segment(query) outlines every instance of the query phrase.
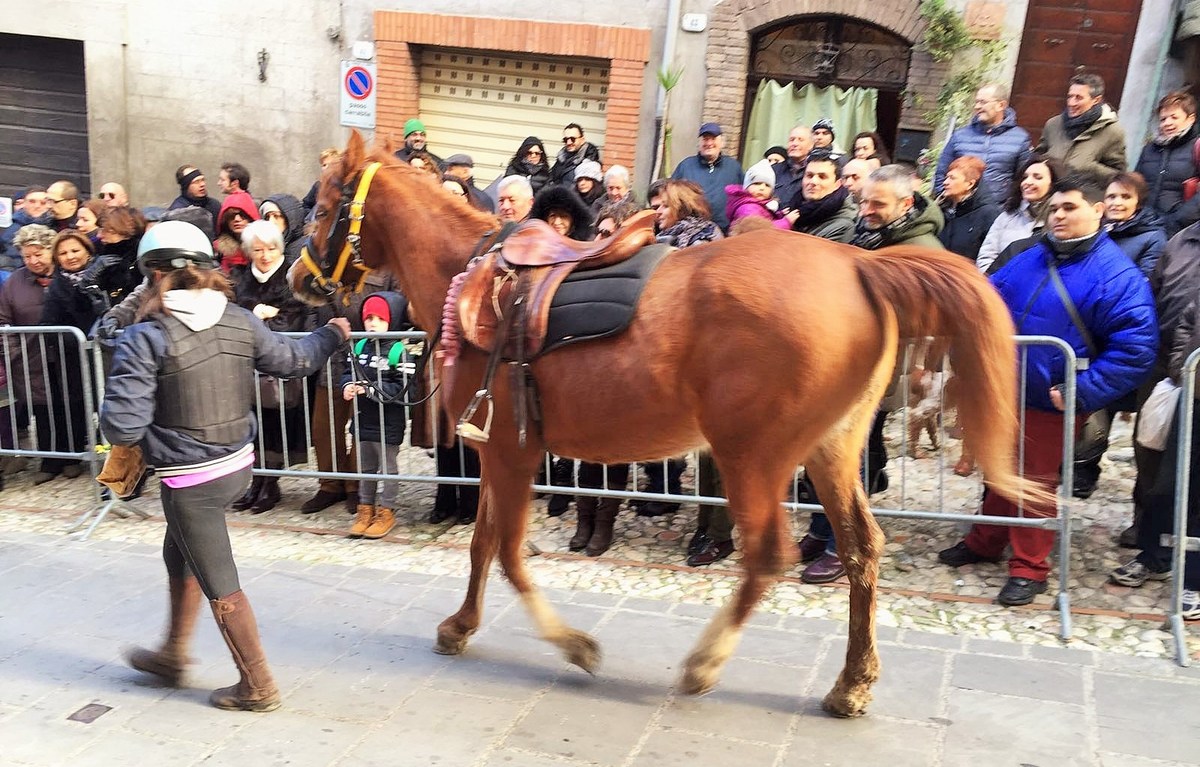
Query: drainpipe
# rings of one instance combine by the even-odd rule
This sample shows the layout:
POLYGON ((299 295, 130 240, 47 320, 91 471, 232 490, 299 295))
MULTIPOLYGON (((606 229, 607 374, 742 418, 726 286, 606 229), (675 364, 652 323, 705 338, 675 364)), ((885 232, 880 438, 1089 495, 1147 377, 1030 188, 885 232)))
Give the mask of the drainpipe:
MULTIPOLYGON (((681 0, 669 0, 667 14, 667 24, 664 37, 661 68, 668 69, 673 65, 676 40, 680 22, 681 0)), ((659 84, 657 91, 657 95, 655 111, 654 150, 656 160, 652 165, 651 175, 647 183, 659 174, 659 168, 670 160, 669 158, 658 156, 661 145, 661 139, 664 128, 664 116, 667 94, 665 89, 659 84)), ((655 75, 657 80, 657 71, 655 75)))
MULTIPOLYGON (((1168 53, 1179 17, 1182 10, 1183 0, 1173 0, 1168 18, 1169 26, 1161 42, 1153 76, 1151 89, 1152 99, 1158 96, 1162 85, 1168 53)), ((1152 135, 1157 132, 1151 129, 1157 116, 1154 110, 1155 101, 1152 101, 1151 109, 1146 112, 1142 120, 1143 129, 1137 134, 1141 136, 1152 135)))

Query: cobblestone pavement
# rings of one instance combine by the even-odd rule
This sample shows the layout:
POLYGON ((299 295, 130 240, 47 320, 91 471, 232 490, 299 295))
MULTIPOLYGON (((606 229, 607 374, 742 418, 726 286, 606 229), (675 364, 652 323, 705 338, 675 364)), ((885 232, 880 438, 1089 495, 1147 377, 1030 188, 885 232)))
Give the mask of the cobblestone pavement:
MULTIPOLYGON (((1004 609, 990 602, 1007 577, 1004 565, 983 564, 951 570, 936 562, 936 551, 959 540, 960 528, 946 522, 882 519, 888 539, 881 569, 880 626, 1049 646, 1059 645, 1060 620, 1049 592, 1027 609, 1004 609)), ((1088 501, 1077 501, 1072 508, 1080 523, 1073 535, 1070 590, 1073 610, 1071 647, 1164 659, 1167 664, 1174 655, 1173 639, 1163 628, 1167 584, 1151 582, 1139 590, 1107 584, 1107 572, 1133 554, 1114 547, 1114 537, 1129 522, 1133 471, 1129 424, 1117 422, 1098 489, 1088 501)), ((624 510, 618 518, 616 544, 597 560, 566 552, 566 541, 574 531, 574 511, 555 519, 544 514, 545 501, 535 502, 528 537, 540 555, 531 559, 532 570, 540 586, 708 605, 722 604, 731 594, 737 579, 737 554, 713 568, 683 567, 683 548, 694 523, 694 506, 686 503, 678 514, 646 519, 624 510)), ((465 554, 473 527, 429 524, 426 519, 432 504, 432 485, 403 484, 399 523, 391 536, 378 542, 342 538, 351 518, 338 506, 310 516, 297 510, 316 487, 313 479, 284 479, 284 503, 264 515, 230 514, 237 555, 310 563, 327 563, 439 575, 465 575, 465 554)), ((970 513, 976 508, 981 487, 979 475, 961 479, 950 472, 959 444, 952 440, 944 450, 921 460, 894 458, 888 467, 893 480, 888 491, 872 498, 873 507, 890 508, 907 508, 931 508, 941 494, 944 510, 970 513)), ((0 494, 0 531, 59 533, 92 503, 87 479, 58 479, 33 489, 26 472, 7 479, 7 489, 0 494)), ((842 582, 820 587, 802 584, 795 569, 768 595, 760 609, 768 613, 845 621, 848 613, 848 585, 842 582)), ((156 486, 130 506, 152 515, 150 519, 110 516, 95 530, 94 539, 157 544, 163 535, 156 486)), ((407 450, 399 472, 432 475, 432 462, 422 450, 407 450)), ((888 428, 889 454, 900 454, 898 422, 888 428)), ((1200 660, 1200 625, 1189 632, 1190 655, 1200 660)), ((808 514, 796 513, 797 536, 804 530, 808 514)))

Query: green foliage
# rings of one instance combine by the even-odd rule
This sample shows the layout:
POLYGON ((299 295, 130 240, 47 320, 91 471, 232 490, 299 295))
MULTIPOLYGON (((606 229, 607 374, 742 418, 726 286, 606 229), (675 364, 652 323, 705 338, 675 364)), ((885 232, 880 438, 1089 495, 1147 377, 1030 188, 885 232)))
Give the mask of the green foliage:
POLYGON ((937 61, 948 61, 961 51, 972 47, 975 43, 961 15, 954 10, 947 7, 944 0, 921 0, 920 13, 927 21, 927 26, 920 45, 920 49, 928 52, 937 61))
MULTIPOLYGON (((926 121, 939 130, 948 126, 952 115, 960 126, 968 120, 973 107, 974 96, 978 89, 1004 58, 1007 45, 1002 41, 982 41, 974 39, 960 14, 947 6, 945 0, 921 0, 921 15, 929 22, 919 47, 939 62, 952 61, 951 73, 940 89, 934 104, 925 104, 919 95, 913 96, 917 106, 923 109, 926 121)), ((940 143, 925 151, 936 159, 934 152, 940 150, 940 143)))
POLYGON ((666 178, 672 170, 668 167, 671 158, 673 127, 668 118, 671 91, 679 84, 685 69, 683 65, 672 67, 663 67, 655 74, 659 86, 663 88, 667 95, 662 118, 661 133, 661 142, 658 148, 658 159, 656 163, 658 167, 657 178, 666 178))

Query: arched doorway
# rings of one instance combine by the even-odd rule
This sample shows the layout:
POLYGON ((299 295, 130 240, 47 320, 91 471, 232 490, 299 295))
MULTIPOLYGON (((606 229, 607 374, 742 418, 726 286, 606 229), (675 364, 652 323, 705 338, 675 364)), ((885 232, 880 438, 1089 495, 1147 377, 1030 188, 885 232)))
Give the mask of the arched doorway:
POLYGON ((852 138, 858 131, 875 130, 883 137, 890 153, 894 153, 901 116, 902 94, 908 81, 911 46, 905 39, 875 24, 843 16, 827 15, 790 18, 760 29, 752 35, 743 125, 745 138, 743 155, 749 162, 757 159, 765 148, 780 142, 790 128, 783 123, 825 116, 832 103, 841 113, 841 125, 835 115, 838 144, 849 151, 852 138), (753 119, 756 109, 771 109, 778 115, 793 113, 789 119, 753 119))

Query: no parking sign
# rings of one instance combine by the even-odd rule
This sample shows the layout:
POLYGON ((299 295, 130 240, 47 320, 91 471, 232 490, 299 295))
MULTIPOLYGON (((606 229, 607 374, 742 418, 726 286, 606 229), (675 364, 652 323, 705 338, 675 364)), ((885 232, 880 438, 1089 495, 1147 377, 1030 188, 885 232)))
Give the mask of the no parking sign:
POLYGON ((374 129, 376 121, 376 68, 374 63, 342 60, 341 65, 340 104, 340 124, 344 126, 374 129))

